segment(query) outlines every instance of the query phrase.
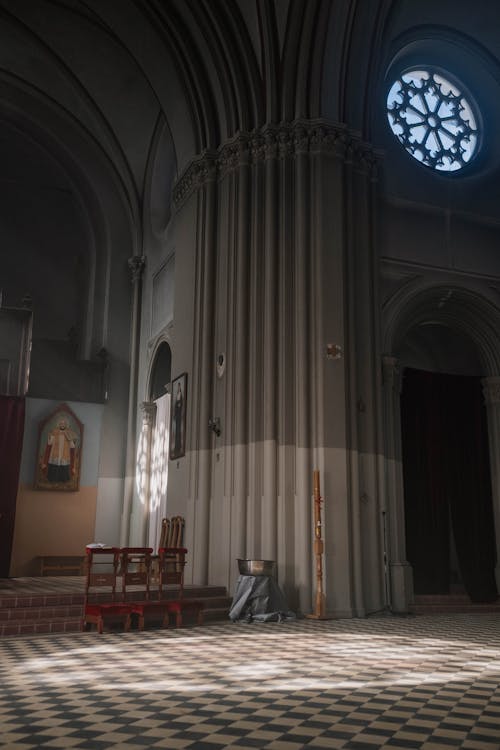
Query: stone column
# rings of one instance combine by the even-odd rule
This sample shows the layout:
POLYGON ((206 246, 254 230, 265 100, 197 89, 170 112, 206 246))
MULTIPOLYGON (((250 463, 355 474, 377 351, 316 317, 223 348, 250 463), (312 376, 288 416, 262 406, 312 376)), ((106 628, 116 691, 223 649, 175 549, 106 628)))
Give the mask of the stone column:
POLYGON ((487 418, 489 442, 490 462, 492 497, 494 517, 496 541, 497 557, 497 565, 495 571, 496 582, 498 590, 500 591, 500 376, 493 376, 482 379, 483 392, 487 411, 487 418))
POLYGON ((213 415, 214 329, 216 246, 216 187, 215 183, 216 171, 212 158, 206 158, 202 169, 203 185, 198 194, 198 224, 204 229, 198 233, 196 272, 195 342, 192 375, 192 392, 190 457, 190 493, 194 499, 193 516, 194 533, 192 557, 194 582, 205 585, 208 581, 209 559, 209 534, 212 469, 211 433, 208 428, 209 419, 213 415))
POLYGON ((279 214, 278 185, 279 176, 278 153, 276 133, 270 128, 265 135, 265 175, 264 240, 265 252, 264 256, 263 307, 263 379, 262 398, 267 407, 264 414, 262 473, 263 497, 261 526, 262 550, 263 558, 277 560, 278 519, 277 425, 277 402, 278 398, 277 383, 278 344, 277 323, 279 317, 276 292, 278 281, 279 232, 276 218, 279 214))
POLYGON ((382 356, 383 372, 386 475, 386 490, 387 500, 384 514, 386 547, 385 554, 389 583, 390 607, 395 612, 406 612, 413 599, 413 582, 412 569, 406 558, 403 473, 402 458, 401 435, 400 398, 402 382, 399 360, 392 356, 382 356))
POLYGON ((123 505, 120 534, 120 546, 127 546, 129 542, 130 528, 130 518, 132 510, 135 474, 136 444, 137 398, 139 344, 140 338, 140 313, 142 282, 142 275, 145 264, 145 256, 133 256, 127 261, 131 274, 132 289, 130 335, 130 371, 127 428, 126 457, 123 505))
POLYGON ((307 613, 312 607, 311 586, 313 574, 311 519, 312 473, 310 444, 311 440, 311 416, 310 367, 306 364, 311 361, 310 342, 311 338, 310 319, 311 292, 310 287, 310 189, 309 139, 306 129, 298 127, 293 133, 295 191, 294 195, 295 237, 293 277, 294 291, 294 332, 295 378, 294 382, 295 432, 295 500, 294 504, 295 536, 294 542, 296 567, 295 580, 299 596, 299 604, 302 611, 307 613))

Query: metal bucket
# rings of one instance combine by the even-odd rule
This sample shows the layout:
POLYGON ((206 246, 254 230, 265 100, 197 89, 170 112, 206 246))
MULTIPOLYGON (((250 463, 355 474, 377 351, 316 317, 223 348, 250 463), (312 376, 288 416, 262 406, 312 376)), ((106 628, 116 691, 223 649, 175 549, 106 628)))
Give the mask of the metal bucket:
POLYGON ((237 561, 240 575, 259 576, 259 575, 268 576, 274 575, 275 561, 269 560, 238 559, 237 561))

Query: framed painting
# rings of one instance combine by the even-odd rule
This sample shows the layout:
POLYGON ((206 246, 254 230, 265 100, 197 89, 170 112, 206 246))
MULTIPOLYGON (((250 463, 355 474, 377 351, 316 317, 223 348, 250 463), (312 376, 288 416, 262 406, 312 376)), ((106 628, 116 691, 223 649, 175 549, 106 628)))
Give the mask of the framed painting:
POLYGON ((57 491, 75 491, 79 489, 83 435, 83 425, 71 409, 66 404, 62 404, 39 424, 36 461, 35 489, 57 491))
POLYGON ((170 459, 175 460, 185 455, 186 437, 186 418, 187 396, 187 373, 183 373, 172 381, 171 411, 170 424, 170 459))

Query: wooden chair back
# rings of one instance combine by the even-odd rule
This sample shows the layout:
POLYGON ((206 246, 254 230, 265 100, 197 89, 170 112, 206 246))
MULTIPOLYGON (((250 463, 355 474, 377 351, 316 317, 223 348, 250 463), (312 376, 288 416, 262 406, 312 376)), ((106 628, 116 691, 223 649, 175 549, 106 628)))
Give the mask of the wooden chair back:
POLYGON ((150 597, 150 584, 151 558, 153 550, 151 547, 125 547, 120 550, 123 597, 127 599, 127 586, 134 586, 134 598, 145 598, 147 601, 150 597), (141 587, 139 593, 136 587, 141 587))
POLYGON ((162 521, 162 525, 159 544, 158 547, 163 548, 171 547, 179 548, 183 547, 184 539, 184 530, 185 522, 183 516, 174 516, 171 518, 164 518, 162 521))
POLYGON ((181 599, 183 595, 184 579, 184 570, 186 563, 186 559, 187 549, 179 547, 171 547, 163 548, 159 548, 159 579, 158 583, 159 589, 159 597, 161 600, 163 587, 167 585, 174 585, 178 586, 178 598, 181 599))
POLYGON ((86 547, 86 570, 84 594, 85 596, 85 604, 94 596, 103 594, 112 601, 116 601, 117 593, 117 582, 119 573, 120 555, 120 549, 116 547, 98 547, 100 548, 86 547))

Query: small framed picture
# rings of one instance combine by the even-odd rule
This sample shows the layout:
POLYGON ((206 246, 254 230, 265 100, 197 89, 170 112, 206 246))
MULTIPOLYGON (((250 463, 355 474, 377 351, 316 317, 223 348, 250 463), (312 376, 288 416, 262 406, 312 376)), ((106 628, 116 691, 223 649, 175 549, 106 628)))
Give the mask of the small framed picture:
POLYGON ((82 447, 83 439, 83 425, 66 404, 62 404, 39 424, 36 462, 35 489, 57 491, 75 491, 79 489, 82 447))
POLYGON ((184 373, 172 380, 171 403, 170 432, 170 459, 175 460, 185 455, 186 441, 186 418, 187 396, 187 373, 184 373))

